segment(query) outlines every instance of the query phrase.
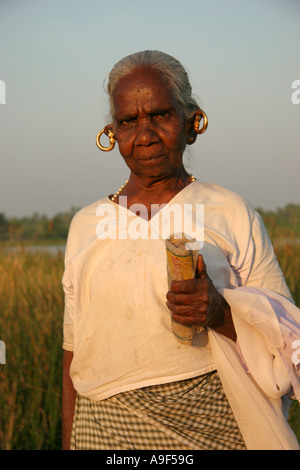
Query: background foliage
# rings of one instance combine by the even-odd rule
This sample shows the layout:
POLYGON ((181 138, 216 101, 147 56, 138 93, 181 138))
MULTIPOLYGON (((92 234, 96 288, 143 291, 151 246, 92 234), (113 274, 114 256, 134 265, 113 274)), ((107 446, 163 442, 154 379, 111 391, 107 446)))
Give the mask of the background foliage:
MULTIPOLYGON (((38 242, 42 241, 65 240, 68 232, 70 221, 79 208, 73 207, 69 212, 56 214, 52 217, 35 213, 30 217, 17 218, 13 217, 9 218, 4 213, 0 213, 0 240, 8 242, 27 241, 34 241, 38 242)), ((269 234, 272 240, 286 238, 293 239, 300 238, 300 205, 290 204, 282 208, 280 208, 275 211, 265 211, 259 208, 257 210, 262 216, 269 234)))

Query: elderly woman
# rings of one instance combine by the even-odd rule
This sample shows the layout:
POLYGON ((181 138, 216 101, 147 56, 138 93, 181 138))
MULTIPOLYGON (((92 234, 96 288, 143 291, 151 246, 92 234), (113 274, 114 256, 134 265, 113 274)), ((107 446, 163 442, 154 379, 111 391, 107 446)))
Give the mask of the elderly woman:
POLYGON ((130 171, 128 181, 115 193, 80 210, 72 221, 68 237, 63 282, 65 294, 63 404, 63 449, 174 449, 178 450, 225 449, 298 449, 298 443, 286 420, 286 396, 299 396, 299 379, 296 361, 292 360, 292 346, 299 337, 299 311, 293 302, 260 217, 240 196, 226 189, 200 181, 186 171, 183 164, 183 152, 207 128, 207 118, 192 96, 188 77, 183 67, 176 59, 158 51, 146 51, 128 56, 116 64, 110 74, 108 85, 112 121, 97 137, 97 145, 103 150, 110 150, 116 144, 130 171), (166 240, 149 229, 168 208, 192 208, 192 214, 200 204, 204 207, 204 238, 200 246, 194 275, 168 284, 166 240), (192 330, 192 340, 188 343, 174 333, 174 324, 192 330), (110 144, 105 149, 104 134, 109 138, 110 144))

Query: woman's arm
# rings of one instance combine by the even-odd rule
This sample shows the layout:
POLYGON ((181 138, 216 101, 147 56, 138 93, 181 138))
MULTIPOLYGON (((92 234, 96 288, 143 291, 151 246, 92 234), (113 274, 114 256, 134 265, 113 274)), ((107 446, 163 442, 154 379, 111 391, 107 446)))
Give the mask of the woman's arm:
POLYGON ((63 373, 62 408, 62 450, 70 450, 70 445, 71 433, 73 421, 75 407, 76 395, 76 390, 74 389, 72 381, 70 377, 70 367, 73 357, 73 352, 65 350, 63 356, 63 373))

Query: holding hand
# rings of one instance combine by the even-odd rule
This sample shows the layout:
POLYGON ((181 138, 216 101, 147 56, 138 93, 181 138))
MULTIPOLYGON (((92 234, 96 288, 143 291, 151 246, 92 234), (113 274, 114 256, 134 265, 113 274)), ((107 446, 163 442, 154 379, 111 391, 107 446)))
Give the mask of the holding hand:
POLYGON ((167 305, 173 316, 173 320, 184 325, 207 326, 235 340, 236 336, 231 316, 230 307, 224 298, 217 290, 206 272, 206 267, 202 255, 199 255, 197 261, 196 274, 194 279, 178 281, 172 281, 170 290, 167 294, 167 305))

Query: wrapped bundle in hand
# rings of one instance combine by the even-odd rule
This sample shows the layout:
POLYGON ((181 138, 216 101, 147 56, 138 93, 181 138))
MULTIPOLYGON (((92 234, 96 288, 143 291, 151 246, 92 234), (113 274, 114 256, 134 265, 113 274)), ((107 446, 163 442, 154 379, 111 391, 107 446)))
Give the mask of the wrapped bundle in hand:
MULTIPOLYGON (((171 282, 174 280, 184 280, 193 279, 195 276, 198 253, 198 250, 191 250, 188 245, 192 245, 195 240, 189 238, 183 234, 179 236, 171 235, 170 238, 165 240, 166 247, 167 261, 168 287, 170 288, 171 282)), ((172 317, 172 328, 173 332, 179 341, 185 344, 191 344, 196 329, 192 326, 186 326, 174 321, 172 317)))

